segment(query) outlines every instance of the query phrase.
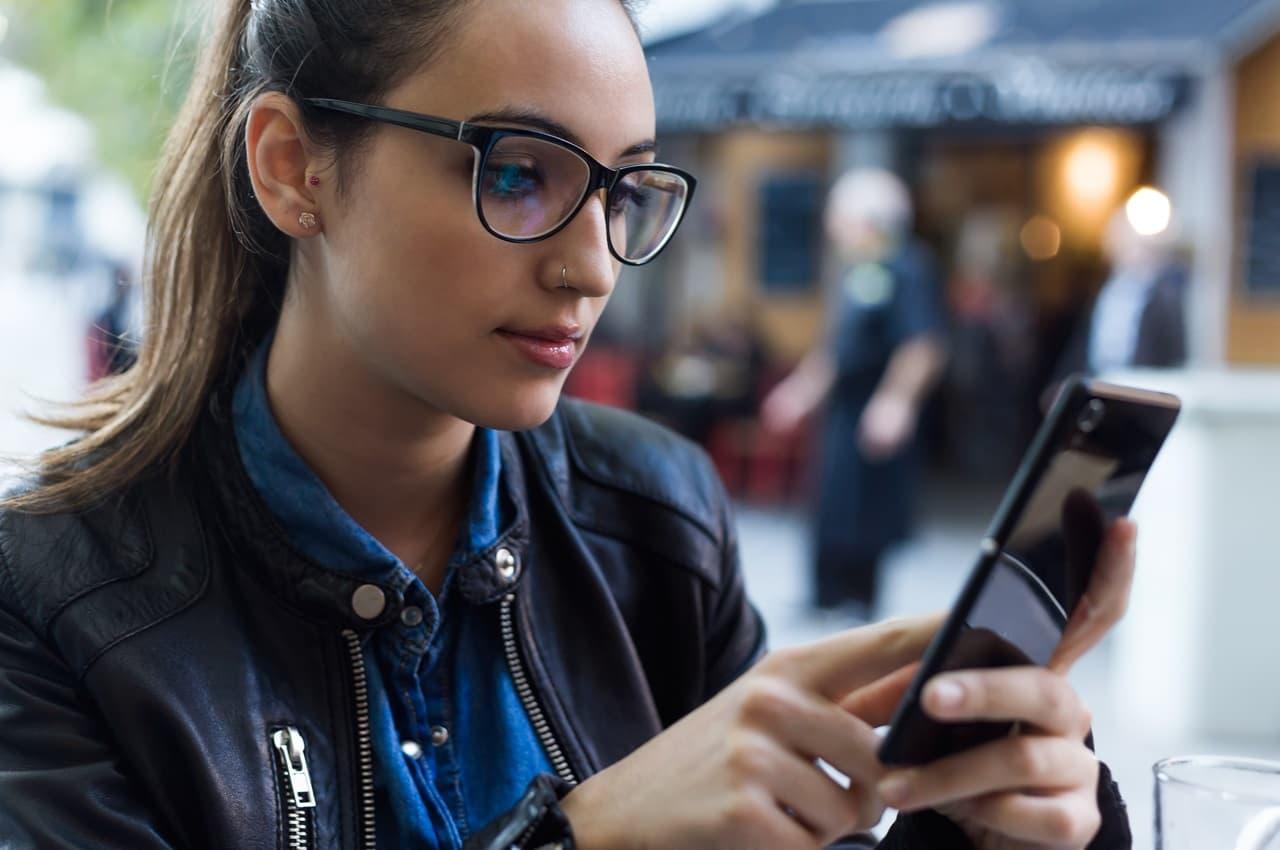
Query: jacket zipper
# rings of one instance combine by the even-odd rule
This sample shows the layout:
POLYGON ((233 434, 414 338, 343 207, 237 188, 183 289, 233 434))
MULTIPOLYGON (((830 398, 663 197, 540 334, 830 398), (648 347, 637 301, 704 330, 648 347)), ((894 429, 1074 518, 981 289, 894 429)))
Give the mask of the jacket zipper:
POLYGON ((360 844, 362 850, 375 850, 376 841, 373 766, 367 677, 359 635, 354 630, 346 629, 341 632, 347 643, 351 662, 355 696, 359 778, 359 798, 360 820, 357 831, 362 837, 360 844))
POLYGON ((305 742, 296 727, 285 727, 274 732, 271 737, 277 756, 277 762, 285 807, 288 850, 309 850, 313 847, 314 829, 313 813, 316 803, 305 753, 305 742))
POLYGON ((506 659, 518 694, 539 738, 559 777, 571 785, 576 785, 578 781, 534 693, 520 654, 515 632, 513 607, 516 598, 514 593, 508 593, 503 599, 501 605, 501 629, 506 659))

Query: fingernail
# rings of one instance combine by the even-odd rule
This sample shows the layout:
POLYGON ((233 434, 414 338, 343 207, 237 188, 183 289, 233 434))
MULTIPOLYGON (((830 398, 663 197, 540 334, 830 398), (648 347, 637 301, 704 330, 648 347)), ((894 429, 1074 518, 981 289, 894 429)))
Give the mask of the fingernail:
POLYGON ((930 684, 931 698, 936 708, 947 710, 958 708, 962 704, 964 697, 963 687, 955 681, 950 679, 940 679, 930 684))
POLYGON ((890 805, 897 807, 901 806, 909 799, 911 788, 911 779, 908 773, 899 773, 888 776, 879 783, 878 792, 882 799, 890 805))

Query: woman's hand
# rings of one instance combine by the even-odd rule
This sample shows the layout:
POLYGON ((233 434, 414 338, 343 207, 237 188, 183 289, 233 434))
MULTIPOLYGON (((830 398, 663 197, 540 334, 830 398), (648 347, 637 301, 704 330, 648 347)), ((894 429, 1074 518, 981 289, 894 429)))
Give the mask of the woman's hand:
POLYGON ((879 741, 871 726, 844 708, 841 700, 920 658, 940 624, 941 617, 895 620, 841 633, 817 643, 771 653, 736 682, 626 758, 587 780, 561 802, 581 850, 620 850, 624 848, 662 848, 666 850, 813 850, 880 821, 885 806, 874 791, 885 770, 875 757, 879 741), (815 764, 819 756, 853 781, 846 791, 815 764))
POLYGON ((930 716, 946 721, 987 720, 1020 722, 1021 733, 940 760, 922 768, 894 771, 878 787, 885 802, 905 812, 934 808, 952 820, 983 850, 1015 850, 1047 848, 1074 850, 1085 847, 1097 832, 1101 823, 1096 798, 1099 767, 1095 756, 1084 744, 1091 722, 1090 715, 1064 676, 1042 668, 1030 667, 960 673, 936 677, 925 690, 924 705, 930 716))
MULTIPOLYGON (((889 773, 878 788, 886 803, 907 812, 932 807, 956 822, 981 850, 1074 850, 1087 846, 1101 825, 1096 799, 1099 765, 1084 743, 1091 724, 1090 714, 1065 677, 1071 665, 1108 632, 1126 610, 1134 567, 1136 530, 1132 523, 1121 519, 1109 530, 1088 588, 1071 619, 1049 669, 1033 667, 961 672, 935 677, 924 690, 924 708, 932 717, 951 722, 971 720, 1013 721, 1021 724, 1021 733, 917 768, 889 773)), ((894 687, 852 696, 846 707, 871 723, 879 722, 905 684, 899 680, 894 687)))

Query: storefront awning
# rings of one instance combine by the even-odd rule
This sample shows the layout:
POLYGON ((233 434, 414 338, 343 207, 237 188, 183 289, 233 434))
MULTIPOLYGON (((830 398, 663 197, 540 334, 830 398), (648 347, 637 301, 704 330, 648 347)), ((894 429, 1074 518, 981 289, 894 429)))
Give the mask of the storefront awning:
POLYGON ((1173 66, 1063 66, 1028 57, 939 68, 917 67, 813 70, 802 67, 777 67, 754 74, 653 74, 659 127, 664 131, 709 131, 740 123, 789 128, 816 127, 848 128, 927 127, 961 124, 1047 125, 1076 124, 1128 125, 1156 122, 1171 115, 1185 99, 1192 79, 1188 73, 1173 66))
POLYGON ((756 15, 725 18, 697 31, 647 45, 660 125, 665 131, 710 130, 743 123, 802 128, 929 127, 954 124, 1143 124, 1162 120, 1183 104, 1194 81, 1221 48, 1220 37, 1272 0, 876 0, 784 0, 756 15))

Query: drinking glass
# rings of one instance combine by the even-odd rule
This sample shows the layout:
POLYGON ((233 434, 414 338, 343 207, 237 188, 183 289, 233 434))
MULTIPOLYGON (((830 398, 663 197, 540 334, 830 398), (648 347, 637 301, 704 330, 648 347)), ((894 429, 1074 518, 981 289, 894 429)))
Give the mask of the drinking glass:
POLYGON ((1208 756, 1166 758, 1152 767, 1156 778, 1156 850, 1280 850, 1280 764, 1252 759, 1208 756))

